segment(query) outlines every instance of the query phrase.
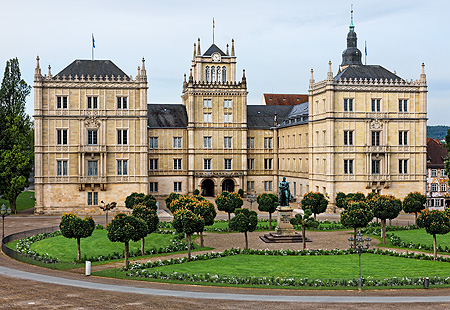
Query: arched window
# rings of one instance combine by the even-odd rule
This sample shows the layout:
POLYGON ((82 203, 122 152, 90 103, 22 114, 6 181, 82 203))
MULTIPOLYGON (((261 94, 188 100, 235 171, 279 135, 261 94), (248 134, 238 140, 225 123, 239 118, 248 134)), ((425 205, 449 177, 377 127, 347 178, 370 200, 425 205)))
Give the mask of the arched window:
POLYGON ((209 82, 209 72, 210 74, 209 70, 209 66, 206 66, 205 71, 205 78, 206 82, 209 82))
POLYGON ((222 68, 222 82, 226 82, 227 81, 226 78, 226 68, 224 65, 222 68))
POLYGON ((215 68, 213 65, 211 68, 211 82, 215 82, 216 75, 215 74, 215 68))
POLYGON ((220 74, 221 70, 220 66, 217 66, 217 82, 218 82, 222 81, 220 79, 221 75, 220 74))

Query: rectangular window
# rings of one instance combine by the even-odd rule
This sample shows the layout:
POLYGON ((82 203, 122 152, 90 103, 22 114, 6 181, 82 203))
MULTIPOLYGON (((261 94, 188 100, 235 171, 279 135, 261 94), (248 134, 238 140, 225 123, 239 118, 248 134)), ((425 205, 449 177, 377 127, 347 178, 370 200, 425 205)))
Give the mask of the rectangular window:
POLYGON ((211 99, 204 99, 203 102, 203 107, 206 108, 210 108, 212 107, 211 103, 211 99))
POLYGON ((399 112, 408 112, 407 101, 406 99, 400 99, 399 102, 399 112))
POLYGON ((254 159, 247 159, 247 170, 254 170, 254 159))
POLYGON ((211 123, 212 121, 212 114, 210 113, 204 113, 204 122, 207 123, 211 123))
POLYGON ((128 130, 124 129, 120 129, 122 130, 117 130, 117 144, 120 145, 127 145, 127 134, 128 130))
POLYGON ((272 149, 272 138, 264 138, 264 148, 267 149, 272 149))
POLYGON ((88 176, 98 176, 98 161, 88 161, 88 176))
POLYGON ((232 137, 224 137, 224 147, 225 149, 229 149, 232 148, 232 137))
POLYGON ((66 129, 57 129, 57 145, 67 145, 68 143, 67 132, 69 131, 66 129))
POLYGON ((380 144, 380 131, 372 131, 372 146, 379 146, 380 144))
POLYGON ((353 160, 351 159, 348 159, 344 160, 344 174, 353 174, 353 160))
POLYGON ((353 99, 344 99, 344 111, 347 112, 352 112, 353 110, 353 99))
POLYGON ((372 174, 380 174, 380 160, 372 160, 372 174))
POLYGON ((181 170, 181 159, 175 159, 173 160, 174 166, 174 170, 181 170))
POLYGON ((150 182, 149 185, 149 192, 158 192, 158 182, 150 182))
POLYGON ((232 159, 224 159, 224 169, 227 170, 231 170, 232 168, 232 159))
POLYGON ((254 192, 254 181, 247 181, 247 192, 254 192))
POLYGON ((158 147, 158 137, 149 137, 149 148, 152 149, 157 149, 158 147))
POLYGON ((127 97, 117 97, 117 109, 127 109, 127 97))
POLYGON ((174 192, 181 192, 182 190, 182 182, 174 182, 174 192))
POLYGON ((436 169, 432 169, 431 171, 431 175, 432 177, 436 177, 437 175, 437 170, 436 169))
POLYGON ((212 137, 204 137, 204 148, 211 149, 212 147, 212 137))
POLYGON ((440 191, 442 192, 446 192, 446 184, 444 183, 443 182, 440 186, 440 191))
POLYGON ((173 140, 173 148, 176 149, 181 149, 182 147, 182 138, 180 137, 174 137, 173 140))
POLYGON ((98 109, 98 97, 94 96, 88 96, 87 99, 87 109, 98 109))
POLYGON ((57 171, 56 175, 59 176, 67 176, 68 174, 68 161, 66 160, 58 160, 57 163, 57 171))
POLYGON ((254 139, 253 137, 249 137, 251 138, 247 138, 247 148, 249 149, 253 149, 255 148, 254 139))
POLYGON ((68 105, 67 103, 68 101, 68 97, 66 96, 57 96, 57 109, 67 109, 68 105))
POLYGON ((206 170, 211 170, 211 159, 204 159, 204 165, 203 169, 206 170))
POLYGON ((406 174, 408 173, 407 164, 407 160, 405 159, 400 159, 399 162, 399 174, 406 174))
POLYGON ((97 145, 98 143, 98 131, 96 130, 89 130, 87 131, 88 135, 87 137, 88 139, 87 144, 90 145, 97 145))
POLYGON ((117 175, 128 175, 128 160, 117 160, 117 175))
POLYGON ((408 131, 399 131, 399 145, 408 145, 408 131))
POLYGON ((230 99, 224 99, 224 108, 232 108, 232 100, 230 99))
POLYGON ((371 103, 372 112, 380 112, 381 100, 382 99, 372 99, 371 101, 372 105, 371 103))
POLYGON ((98 192, 88 192, 88 205, 98 205, 98 192))
POLYGON ((436 183, 432 183, 431 186, 431 190, 432 192, 436 192, 438 187, 436 183))
POLYGON ((264 184, 264 189, 266 192, 271 191, 272 191, 272 181, 265 181, 264 184))
POLYGON ((441 169, 441 177, 445 177, 446 175, 445 169, 441 169))
POLYGON ((232 114, 230 113, 225 113, 224 116, 224 123, 232 123, 232 114))
POLYGON ((272 159, 264 159, 264 169, 267 170, 272 170, 272 159))
POLYGON ((353 145, 353 131, 344 131, 344 145, 353 145))
POLYGON ((158 159, 149 159, 149 170, 154 171, 158 170, 158 159))

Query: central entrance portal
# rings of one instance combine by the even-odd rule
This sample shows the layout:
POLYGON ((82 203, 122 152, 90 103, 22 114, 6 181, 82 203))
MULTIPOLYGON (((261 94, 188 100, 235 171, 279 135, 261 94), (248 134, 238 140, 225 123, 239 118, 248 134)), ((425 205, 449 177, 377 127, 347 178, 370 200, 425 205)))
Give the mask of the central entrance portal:
POLYGON ((210 179, 206 179, 202 182, 201 187, 201 195, 204 197, 214 197, 214 182, 210 179))
POLYGON ((232 179, 227 179, 223 181, 222 186, 222 191, 234 192, 235 183, 234 182, 232 179))

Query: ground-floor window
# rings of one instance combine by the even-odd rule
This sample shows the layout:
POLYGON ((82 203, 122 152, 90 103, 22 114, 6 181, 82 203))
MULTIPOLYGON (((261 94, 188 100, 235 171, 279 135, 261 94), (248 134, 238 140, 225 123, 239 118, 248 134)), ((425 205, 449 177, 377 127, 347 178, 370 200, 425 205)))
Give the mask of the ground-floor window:
POLYGON ((254 190, 254 181, 247 181, 247 191, 249 192, 253 192, 254 190))
POLYGON ((88 195, 88 205, 98 205, 98 192, 89 192, 87 193, 88 195))
POLYGON ((149 185, 149 191, 152 192, 158 192, 158 182, 150 182, 149 185))
POLYGON ((181 192, 182 190, 182 182, 174 182, 174 192, 181 192))
POLYGON ((267 191, 272 191, 272 181, 265 181, 264 184, 264 190, 267 191))

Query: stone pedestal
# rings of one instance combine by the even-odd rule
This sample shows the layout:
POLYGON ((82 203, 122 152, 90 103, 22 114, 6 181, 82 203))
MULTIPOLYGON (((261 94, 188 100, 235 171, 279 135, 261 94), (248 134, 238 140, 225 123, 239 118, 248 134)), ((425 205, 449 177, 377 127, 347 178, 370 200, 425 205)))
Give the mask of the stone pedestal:
POLYGON ((293 209, 289 206, 278 206, 277 209, 278 218, 277 222, 277 226, 275 229, 276 234, 279 235, 294 235, 295 231, 292 224, 290 222, 291 217, 292 219, 292 215, 293 209))

